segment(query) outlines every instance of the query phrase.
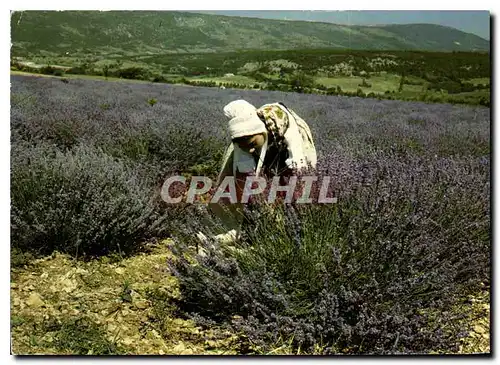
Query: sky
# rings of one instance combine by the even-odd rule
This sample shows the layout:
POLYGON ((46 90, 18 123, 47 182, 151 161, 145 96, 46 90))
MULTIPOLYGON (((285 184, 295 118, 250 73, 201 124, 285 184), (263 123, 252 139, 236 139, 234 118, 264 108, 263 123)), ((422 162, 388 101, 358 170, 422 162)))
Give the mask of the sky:
POLYGON ((252 11, 245 11, 235 10, 233 11, 196 11, 196 12, 222 15, 254 17, 270 19, 315 21, 328 22, 339 24, 364 25, 390 24, 428 23, 449 26, 463 31, 469 33, 475 34, 485 39, 490 40, 490 15, 489 11, 425 11, 418 10, 414 11, 252 11))

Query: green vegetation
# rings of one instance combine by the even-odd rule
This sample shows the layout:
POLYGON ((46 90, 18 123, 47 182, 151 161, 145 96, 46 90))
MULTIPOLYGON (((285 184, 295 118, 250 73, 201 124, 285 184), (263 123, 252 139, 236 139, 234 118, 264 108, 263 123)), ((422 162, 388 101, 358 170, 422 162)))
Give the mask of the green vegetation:
MULTIPOLYGON (((38 57, 29 62, 22 58, 14 57, 11 62, 11 70, 59 76, 84 75, 112 80, 140 80, 176 84, 186 84, 195 86, 269 90, 392 99, 415 101, 459 103, 490 106, 490 64, 489 55, 485 53, 456 52, 452 53, 387 51, 345 51, 321 49, 303 49, 282 51, 245 51, 224 53, 166 54, 151 56, 131 56, 113 60, 107 57, 73 58, 38 57), (67 66, 53 66, 65 62, 67 66)), ((147 101, 153 106, 155 102, 147 101)))
POLYGON ((57 349, 75 355, 113 355, 124 354, 124 351, 113 341, 108 340, 105 333, 99 325, 85 317, 68 319, 60 324, 55 324, 54 328, 46 328, 46 331, 55 330, 55 339, 54 344, 57 349))
POLYGON ((490 105, 490 77, 489 42, 481 38, 452 28, 428 24, 395 25, 372 27, 338 25, 327 23, 271 20, 179 12, 79 11, 25 11, 12 13, 11 32, 13 45, 11 51, 11 70, 55 76, 84 75, 102 77, 106 79, 139 80, 164 83, 177 83, 209 87, 243 88, 393 99, 490 105))
POLYGON ((465 33, 453 28, 429 24, 396 25, 371 27, 365 26, 350 26, 327 23, 299 21, 285 21, 166 11, 61 11, 21 11, 11 15, 12 53, 19 56, 47 55, 58 56, 71 56, 104 55, 115 57, 136 55, 140 57, 161 53, 225 52, 246 49, 263 49, 267 50, 315 48, 391 50, 412 49, 439 51, 489 51, 490 45, 488 41, 472 34, 465 33))

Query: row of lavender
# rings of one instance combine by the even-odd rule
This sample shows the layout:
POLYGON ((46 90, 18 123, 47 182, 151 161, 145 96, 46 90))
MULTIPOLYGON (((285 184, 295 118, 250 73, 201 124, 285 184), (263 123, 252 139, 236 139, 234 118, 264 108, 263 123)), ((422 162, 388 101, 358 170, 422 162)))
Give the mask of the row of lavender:
POLYGON ((282 100, 310 124, 318 151, 320 173, 329 175, 339 202, 331 206, 308 206, 283 211, 283 226, 262 213, 245 236, 253 249, 227 252, 206 247, 207 256, 198 258, 200 265, 194 266, 179 257, 168 264, 180 281, 183 299, 177 303, 180 309, 203 324, 224 326, 244 334, 241 351, 266 351, 286 339, 293 348, 328 353, 410 353, 437 350, 455 351, 468 327, 449 323, 461 323, 452 308, 464 295, 489 282, 490 261, 490 109, 484 108, 270 92, 200 88, 184 86, 73 80, 66 84, 56 79, 13 76, 11 89, 12 165, 12 244, 19 249, 48 253, 55 249, 77 255, 100 255, 115 251, 132 252, 147 239, 175 235, 179 252, 185 252, 195 229, 207 229, 191 207, 167 206, 159 199, 159 190, 165 177, 176 172, 216 175, 227 137, 222 107, 231 100, 242 98, 256 105, 282 100), (436 321, 435 311, 443 312, 436 321))

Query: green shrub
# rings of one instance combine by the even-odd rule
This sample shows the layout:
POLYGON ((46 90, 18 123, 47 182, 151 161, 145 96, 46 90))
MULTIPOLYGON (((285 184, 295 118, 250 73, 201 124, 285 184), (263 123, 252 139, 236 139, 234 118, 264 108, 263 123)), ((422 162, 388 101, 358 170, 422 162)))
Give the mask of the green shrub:
POLYGON ((74 67, 73 67, 67 70, 66 73, 68 74, 85 75, 87 70, 82 67, 78 66, 74 67))
POLYGON ((156 82, 154 83, 160 82, 162 83, 169 82, 170 84, 169 80, 168 80, 162 75, 155 75, 154 77, 153 75, 152 82, 156 82))
POLYGON ((365 78, 363 78, 362 81, 362 83, 357 86, 363 87, 370 88, 372 85, 368 83, 367 83, 365 78))
POLYGON ((103 76, 107 79, 108 75, 109 77, 110 71, 110 67, 111 69, 110 65, 104 65, 102 71, 103 76))
POLYGON ((293 90, 299 92, 304 92, 306 88, 311 88, 315 87, 315 82, 313 77, 303 72, 297 72, 290 78, 289 82, 292 87, 293 90))
POLYGON ((125 68, 117 70, 118 77, 128 79, 147 79, 149 74, 148 71, 140 67, 127 67, 129 68, 125 68))
POLYGON ((32 253, 28 252, 25 252, 21 251, 15 247, 14 246, 11 250, 10 255, 10 261, 11 267, 21 267, 27 265, 29 265, 35 258, 32 253))
POLYGON ((359 97, 366 97, 366 95, 361 88, 358 88, 355 95, 359 97))

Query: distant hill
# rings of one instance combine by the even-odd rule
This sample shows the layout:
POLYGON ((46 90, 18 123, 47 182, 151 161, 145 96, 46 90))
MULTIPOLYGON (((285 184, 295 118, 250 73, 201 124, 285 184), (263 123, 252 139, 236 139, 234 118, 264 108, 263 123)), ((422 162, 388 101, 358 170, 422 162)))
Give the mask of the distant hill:
POLYGON ((490 51, 490 42, 477 36, 453 28, 430 24, 366 26, 349 26, 326 23, 299 21, 287 21, 213 15, 182 12, 122 11, 99 12, 95 11, 24 11, 11 14, 12 55, 21 56, 32 54, 62 55, 68 53, 74 56, 82 54, 133 55, 163 53, 220 52, 244 49, 264 49, 269 50, 307 48, 361 49, 368 50, 417 50, 440 51, 490 51))

